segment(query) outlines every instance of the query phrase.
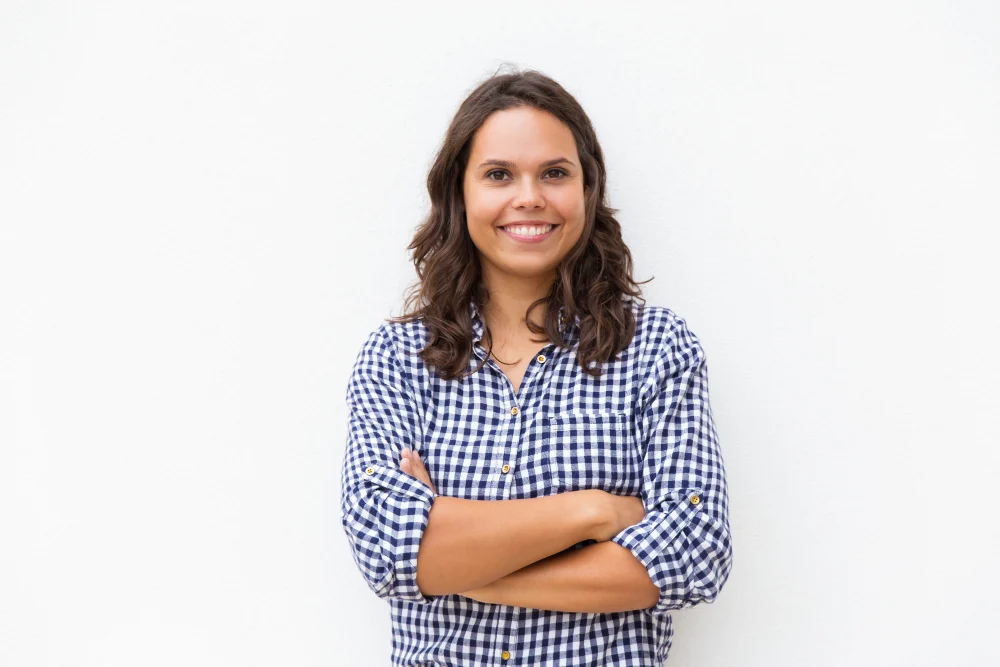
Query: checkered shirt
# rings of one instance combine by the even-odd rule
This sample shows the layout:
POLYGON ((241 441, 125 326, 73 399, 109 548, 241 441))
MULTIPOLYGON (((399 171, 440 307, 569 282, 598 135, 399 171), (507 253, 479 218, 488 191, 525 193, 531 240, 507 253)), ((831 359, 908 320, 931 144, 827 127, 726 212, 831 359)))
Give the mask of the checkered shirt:
MULTIPOLYGON (((560 310, 560 329, 571 349, 547 344, 530 360, 517 393, 494 359, 464 380, 441 380, 416 355, 428 339, 423 322, 383 323, 368 336, 356 358, 345 393, 350 415, 341 479, 341 518, 357 566, 370 590, 389 602, 392 627, 392 666, 649 666, 665 664, 673 640, 672 611, 715 600, 731 572, 732 552, 724 465, 709 400, 706 355, 699 340, 672 309, 628 301, 637 321, 636 334, 622 353, 603 365, 601 378, 584 373, 576 360, 580 317, 570 322, 560 310), (611 538, 643 564, 661 593, 651 608, 609 613, 563 612, 485 603, 458 595, 423 595, 416 585, 417 552, 435 497, 429 487, 401 470, 399 463, 404 446, 419 452, 440 495, 476 500, 522 499, 595 487, 617 495, 642 497, 647 516, 611 538)), ((470 370, 488 355, 480 343, 485 328, 477 307, 469 303, 475 337, 470 370)), ((569 548, 583 548, 596 542, 588 539, 569 548)))

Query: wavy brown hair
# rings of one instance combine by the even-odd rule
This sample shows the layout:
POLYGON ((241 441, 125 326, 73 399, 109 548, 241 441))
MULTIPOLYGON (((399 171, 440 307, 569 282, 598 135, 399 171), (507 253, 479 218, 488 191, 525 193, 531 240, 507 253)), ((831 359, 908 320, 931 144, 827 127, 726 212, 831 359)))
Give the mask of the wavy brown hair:
MULTIPOLYGON (((448 129, 426 180, 432 207, 407 249, 413 251, 413 261, 419 278, 406 300, 404 315, 386 321, 400 323, 422 319, 429 332, 427 345, 416 353, 444 379, 460 378, 480 370, 485 360, 468 372, 468 362, 472 353, 473 331, 467 304, 474 299, 481 313, 490 296, 482 280, 478 251, 469 234, 465 215, 463 183, 473 135, 492 112, 526 105, 555 115, 572 131, 583 167, 586 192, 584 231, 558 267, 557 276, 548 295, 532 303, 525 316, 528 329, 535 334, 545 333, 556 346, 569 347, 560 334, 558 317, 561 307, 570 321, 579 313, 580 331, 577 360, 586 374, 601 376, 600 366, 626 348, 635 333, 635 322, 626 295, 642 300, 639 285, 632 278, 632 255, 623 241, 620 226, 606 200, 606 172, 603 154, 590 120, 577 100, 557 82, 535 70, 516 71, 494 75, 480 83, 461 104, 448 129), (534 308, 547 302, 549 307, 541 328, 528 317, 534 308)), ((484 337, 492 354, 493 338, 484 321, 484 337)))

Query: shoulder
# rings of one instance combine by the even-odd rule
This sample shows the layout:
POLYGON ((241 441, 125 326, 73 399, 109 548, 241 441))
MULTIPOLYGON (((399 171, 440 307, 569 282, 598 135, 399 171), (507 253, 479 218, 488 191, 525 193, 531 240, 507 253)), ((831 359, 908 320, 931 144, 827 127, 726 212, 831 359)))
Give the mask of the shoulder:
POLYGON ((414 359, 419 361, 419 357, 406 355, 404 351, 411 334, 407 326, 385 321, 371 326, 357 350, 348 382, 348 392, 381 383, 391 383, 411 388, 416 371, 414 359))
POLYGON ((690 328, 686 319, 670 307, 658 305, 644 304, 633 301, 632 306, 636 319, 636 333, 653 346, 657 346, 671 341, 689 344, 697 342, 697 338, 690 328))
POLYGON ((357 354, 356 366, 367 364, 377 364, 383 371, 401 375, 409 381, 419 374, 423 363, 418 354, 428 336, 422 321, 396 322, 384 320, 370 329, 357 354))
POLYGON ((401 362, 414 355, 425 346, 428 336, 428 331, 422 319, 402 322, 383 321, 376 330, 377 334, 392 347, 401 362))
POLYGON ((633 311, 636 316, 636 332, 645 362, 650 366, 660 368, 666 372, 671 372, 679 366, 689 366, 694 363, 704 360, 705 353, 699 338, 691 329, 686 318, 682 316, 670 307, 660 305, 644 304, 633 301, 633 311))
POLYGON ((371 328, 361 346, 361 352, 379 350, 396 354, 402 358, 407 350, 415 346, 420 350, 427 339, 427 332, 426 328, 421 320, 406 322, 395 322, 384 320, 371 328))
POLYGON ((686 325, 686 320, 672 309, 666 306, 631 301, 633 312, 636 316, 637 328, 647 335, 665 333, 675 328, 686 325))

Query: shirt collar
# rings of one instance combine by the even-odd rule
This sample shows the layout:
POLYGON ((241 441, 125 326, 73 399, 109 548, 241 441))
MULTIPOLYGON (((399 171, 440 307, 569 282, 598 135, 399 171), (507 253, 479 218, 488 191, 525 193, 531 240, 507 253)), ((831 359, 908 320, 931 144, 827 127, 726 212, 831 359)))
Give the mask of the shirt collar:
MULTIPOLYGON (((571 343, 579 328, 580 318, 578 312, 574 317, 572 322, 568 321, 566 315, 566 307, 562 306, 559 310, 559 330, 563 338, 567 343, 571 343)), ((484 323, 474 299, 470 299, 468 306, 469 315, 472 321, 472 325, 474 333, 474 342, 478 342, 484 336, 484 323)))

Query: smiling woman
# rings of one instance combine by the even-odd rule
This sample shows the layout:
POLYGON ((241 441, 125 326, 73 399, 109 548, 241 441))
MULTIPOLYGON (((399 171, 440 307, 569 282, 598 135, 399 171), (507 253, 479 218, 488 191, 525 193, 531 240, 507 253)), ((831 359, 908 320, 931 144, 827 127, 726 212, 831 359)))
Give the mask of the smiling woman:
POLYGON ((604 157, 590 121, 576 100, 552 78, 530 71, 489 77, 462 102, 427 178, 432 208, 410 245, 420 281, 408 300, 409 313, 378 326, 358 352, 347 388, 349 424, 342 479, 342 522, 356 562, 371 590, 392 604, 392 665, 663 665, 672 643, 672 611, 715 600, 729 575, 732 559, 725 474, 709 400, 705 351, 682 317, 667 308, 642 304, 620 226, 606 202, 604 157))

